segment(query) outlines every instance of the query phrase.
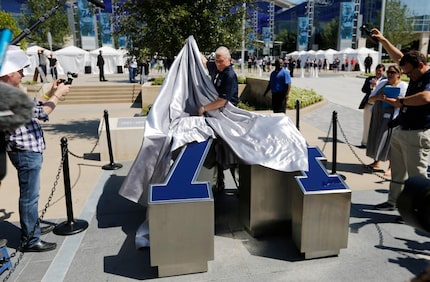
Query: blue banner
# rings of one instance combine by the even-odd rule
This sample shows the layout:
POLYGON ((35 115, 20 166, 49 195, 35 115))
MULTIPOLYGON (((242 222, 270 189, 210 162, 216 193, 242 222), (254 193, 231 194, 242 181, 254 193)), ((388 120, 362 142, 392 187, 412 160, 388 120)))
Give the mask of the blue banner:
POLYGON ((88 0, 78 0, 78 12, 80 29, 82 48, 88 50, 96 48, 96 34, 94 24, 94 20, 95 18, 93 12, 89 9, 88 0))
POLYGON ((108 46, 113 47, 112 31, 111 26, 111 21, 110 14, 108 13, 101 13, 100 16, 100 27, 101 41, 103 46, 108 46))
POLYGON ((298 27, 297 50, 301 51, 302 50, 307 50, 308 43, 309 25, 309 18, 307 17, 299 17, 298 20, 298 27))
POLYGON ((263 39, 263 41, 266 42, 270 42, 271 36, 270 27, 263 27, 262 29, 263 35, 262 33, 263 39))
POLYGON ((126 48, 127 46, 127 37, 123 35, 122 35, 118 37, 118 47, 121 48, 126 48))
POLYGON ((341 25, 340 30, 341 28, 340 36, 342 40, 345 39, 352 39, 354 19, 354 3, 352 2, 342 2, 341 5, 341 22, 340 20, 341 25))

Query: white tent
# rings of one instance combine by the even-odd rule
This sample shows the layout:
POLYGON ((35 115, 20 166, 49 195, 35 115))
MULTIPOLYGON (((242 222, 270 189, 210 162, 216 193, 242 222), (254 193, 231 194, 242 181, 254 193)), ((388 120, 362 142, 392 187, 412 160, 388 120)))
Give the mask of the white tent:
POLYGON ((33 75, 36 68, 39 64, 38 58, 37 54, 38 50, 43 49, 46 56, 48 56, 49 52, 50 51, 42 47, 36 45, 30 47, 25 51, 30 61, 30 66, 24 69, 24 75, 33 75))
POLYGON ((99 73, 99 70, 96 64, 97 62, 97 57, 99 54, 99 50, 102 50, 102 55, 105 63, 104 66, 104 73, 106 74, 110 74, 117 73, 117 66, 122 66, 123 64, 123 53, 111 47, 105 46, 102 47, 91 51, 90 52, 90 59, 91 63, 92 73, 97 74, 99 73))
POLYGON ((307 58, 312 59, 314 59, 316 56, 316 51, 312 50, 310 50, 306 52, 307 56, 307 58))
MULTIPOLYGON (((355 58, 357 59, 357 50, 349 47, 348 48, 342 49, 339 53, 342 55, 343 59, 341 62, 343 64, 345 63, 345 59, 348 58, 350 62, 351 62, 352 59, 355 58)), ((351 70, 351 63, 348 65, 348 70, 351 70)))
POLYGON ((317 51, 316 51, 315 55, 317 59, 324 59, 326 58, 325 53, 325 51, 323 50, 319 50, 317 51))
POLYGON ((58 61, 58 65, 57 70, 59 74, 66 74, 67 72, 78 73, 85 73, 85 66, 90 65, 89 53, 83 49, 73 46, 69 46, 62 49, 55 51, 54 54, 58 61))
POLYGON ((379 55, 378 57, 378 52, 372 49, 362 47, 358 49, 357 50, 357 60, 359 64, 360 67, 360 71, 363 72, 365 71, 364 61, 366 57, 370 54, 373 60, 373 63, 371 67, 371 72, 374 72, 376 68, 376 66, 379 62, 378 61, 379 55))
POLYGON ((331 49, 328 49, 324 51, 325 57, 327 59, 327 63, 330 64, 332 64, 334 62, 334 58, 340 53, 338 51, 330 48, 331 49))

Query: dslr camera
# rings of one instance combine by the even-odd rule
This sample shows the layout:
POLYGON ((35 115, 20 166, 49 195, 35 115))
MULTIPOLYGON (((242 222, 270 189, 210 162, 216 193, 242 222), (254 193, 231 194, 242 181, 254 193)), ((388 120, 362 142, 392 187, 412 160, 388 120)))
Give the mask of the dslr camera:
POLYGON ((75 73, 68 72, 67 75, 67 80, 63 79, 61 79, 60 78, 59 83, 64 83, 66 85, 71 85, 73 81, 73 78, 77 78, 79 74, 75 73))

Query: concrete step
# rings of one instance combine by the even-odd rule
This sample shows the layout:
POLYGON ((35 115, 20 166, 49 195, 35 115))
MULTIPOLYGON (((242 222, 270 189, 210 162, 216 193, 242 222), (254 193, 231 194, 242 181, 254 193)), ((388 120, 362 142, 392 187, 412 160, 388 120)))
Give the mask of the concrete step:
MULTIPOLYGON (((73 85, 70 92, 62 103, 63 104, 89 104, 112 103, 134 103, 139 95, 141 88, 141 84, 109 84, 107 83, 102 85, 86 86, 73 85)), ((39 95, 43 95, 42 90, 37 86, 28 90, 35 91, 40 91, 39 95)))

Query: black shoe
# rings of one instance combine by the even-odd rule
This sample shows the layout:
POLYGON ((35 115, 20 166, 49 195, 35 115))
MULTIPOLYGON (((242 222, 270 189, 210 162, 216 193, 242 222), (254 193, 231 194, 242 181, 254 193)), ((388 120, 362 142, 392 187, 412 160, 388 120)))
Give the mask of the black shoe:
POLYGON ((368 146, 362 144, 358 146, 355 147, 362 149, 366 149, 367 147, 368 146))
POLYGON ((388 202, 386 202, 379 204, 375 205, 375 209, 379 210, 388 211, 393 211, 397 208, 394 205, 388 202))
POLYGON ((109 81, 105 79, 105 80, 102 81, 109 81))
POLYGON ((395 218, 395 222, 401 224, 405 224, 405 223, 404 219, 400 216, 398 216, 395 218))
POLYGON ((55 225, 45 225, 47 226, 40 227, 41 231, 41 234, 44 235, 50 233, 55 227, 55 225))
POLYGON ((55 243, 51 243, 40 240, 37 243, 31 246, 24 246, 22 250, 24 252, 43 252, 50 251, 56 249, 57 244, 55 243))

